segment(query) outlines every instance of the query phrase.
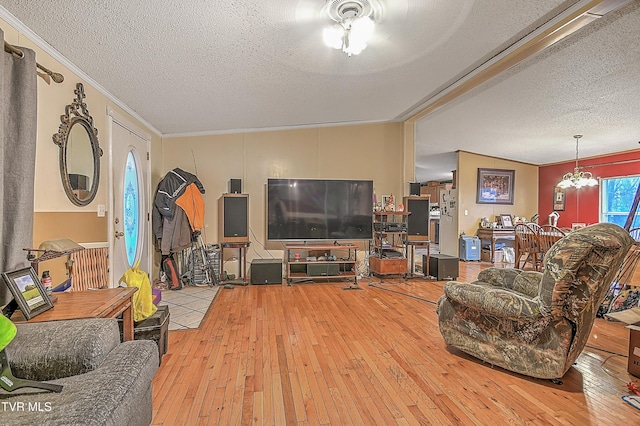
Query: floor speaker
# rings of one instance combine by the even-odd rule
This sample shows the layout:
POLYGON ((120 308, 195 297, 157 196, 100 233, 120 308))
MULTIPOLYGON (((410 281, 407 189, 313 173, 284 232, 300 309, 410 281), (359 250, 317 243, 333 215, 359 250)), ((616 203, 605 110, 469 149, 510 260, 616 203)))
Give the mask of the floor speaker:
POLYGON ((223 194, 218 201, 218 238, 220 243, 240 243, 249 242, 248 229, 248 213, 249 209, 248 202, 248 194, 223 194))
POLYGON ((282 284, 282 261, 277 259, 254 259, 251 263, 250 276, 251 274, 251 284, 282 284))
POLYGON ((405 211, 410 212, 407 218, 407 239, 410 241, 429 241, 429 220, 430 200, 428 196, 407 196, 403 200, 405 211))
POLYGON ((229 182, 229 190, 228 192, 233 194, 234 193, 238 194, 242 192, 242 180, 240 179, 230 179, 229 182))
MULTIPOLYGON (((453 256, 442 254, 434 254, 429 256, 429 275, 434 277, 438 280, 448 279, 453 280, 459 276, 459 259, 453 256)), ((427 256, 423 254, 423 265, 425 265, 427 260, 427 256)))

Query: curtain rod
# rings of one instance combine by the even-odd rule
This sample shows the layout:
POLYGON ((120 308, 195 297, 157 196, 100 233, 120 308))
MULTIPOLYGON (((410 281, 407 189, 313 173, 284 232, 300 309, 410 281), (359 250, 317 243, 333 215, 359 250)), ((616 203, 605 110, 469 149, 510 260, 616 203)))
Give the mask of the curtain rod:
POLYGON ((631 159, 627 160, 623 160, 611 162, 595 164, 590 165, 580 166, 580 169, 587 168, 593 168, 603 166, 617 165, 631 163, 640 161, 640 159, 631 159))
MULTIPOLYGON (((50 70, 40 64, 36 62, 37 67, 43 71, 50 76, 52 80, 56 83, 62 83, 64 80, 64 76, 61 74, 50 70)), ((4 48, 5 52, 10 53, 20 58, 24 58, 24 52, 12 45, 5 41, 4 44, 4 48)))

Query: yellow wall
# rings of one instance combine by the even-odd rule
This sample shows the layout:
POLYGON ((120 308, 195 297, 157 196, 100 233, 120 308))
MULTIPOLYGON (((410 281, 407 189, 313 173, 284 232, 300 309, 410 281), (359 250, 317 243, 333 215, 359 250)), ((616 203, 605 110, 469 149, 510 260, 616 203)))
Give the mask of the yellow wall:
POLYGON ((401 123, 377 124, 266 131, 189 137, 165 137, 163 141, 162 158, 165 172, 177 167, 197 174, 206 189, 204 197, 206 207, 204 237, 209 244, 218 242, 218 222, 217 199, 228 190, 228 181, 232 178, 241 178, 243 193, 249 194, 250 215, 249 219, 251 246, 249 253, 249 260, 258 256, 282 258, 282 243, 271 243, 266 246, 270 253, 265 252, 265 186, 268 178, 302 178, 373 179, 376 194, 393 194, 401 197, 404 189, 403 178, 403 128, 401 123))
POLYGON ((466 235, 475 235, 482 217, 493 219, 496 215, 507 214, 529 218, 538 212, 538 166, 465 152, 458 152, 457 184, 459 208, 458 212, 459 226, 459 232, 464 231, 466 235), (515 170, 514 205, 476 204, 477 180, 477 168, 490 168, 515 170))

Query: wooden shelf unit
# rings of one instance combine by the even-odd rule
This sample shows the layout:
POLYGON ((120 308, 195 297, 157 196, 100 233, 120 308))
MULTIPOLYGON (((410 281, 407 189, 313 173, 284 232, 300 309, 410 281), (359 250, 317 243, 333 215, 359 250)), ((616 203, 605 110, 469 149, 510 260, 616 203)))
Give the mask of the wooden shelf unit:
POLYGON ((408 271, 407 264, 405 241, 407 236, 406 226, 407 218, 411 213, 407 211, 399 212, 380 211, 382 212, 374 212, 373 249, 369 259, 369 268, 371 273, 378 275, 406 275, 408 271), (376 223, 383 227, 386 224, 395 224, 399 223, 403 224, 405 228, 400 231, 394 231, 376 230, 376 223), (392 258, 386 258, 383 255, 385 249, 390 249, 401 253, 402 257, 392 258), (391 239, 389 246, 383 244, 384 238, 391 239))
POLYGON ((295 244, 286 244, 286 256, 285 260, 287 277, 286 278, 287 285, 291 285, 292 281, 298 281, 318 279, 353 279, 354 285, 357 286, 356 262, 357 258, 357 245, 348 243, 318 244, 306 244, 299 243, 295 244), (306 261, 307 256, 301 256, 297 260, 294 253, 321 252, 334 257, 333 251, 347 251, 347 258, 340 258, 336 257, 336 260, 324 260, 306 261), (317 275, 309 274, 309 266, 319 269, 326 268, 327 273, 317 275), (337 266, 337 273, 335 270, 337 266))

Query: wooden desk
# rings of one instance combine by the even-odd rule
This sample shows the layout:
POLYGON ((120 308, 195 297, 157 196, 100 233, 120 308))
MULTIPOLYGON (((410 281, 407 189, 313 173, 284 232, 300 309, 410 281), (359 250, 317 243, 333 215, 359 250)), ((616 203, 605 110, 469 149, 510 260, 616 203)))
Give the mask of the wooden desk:
POLYGON ((482 228, 478 228, 476 235, 477 235, 480 240, 482 247, 482 241, 484 240, 490 242, 491 251, 490 256, 490 262, 493 263, 494 261, 495 245, 498 240, 506 240, 515 241, 515 231, 512 229, 502 229, 482 228))
POLYGON ((90 318, 115 318, 122 314, 123 320, 123 339, 126 341, 134 339, 134 327, 132 303, 132 297, 138 288, 118 288, 65 292, 56 293, 58 299, 52 308, 26 321, 19 310, 12 315, 12 320, 17 323, 22 322, 34 323, 51 321, 90 318))

